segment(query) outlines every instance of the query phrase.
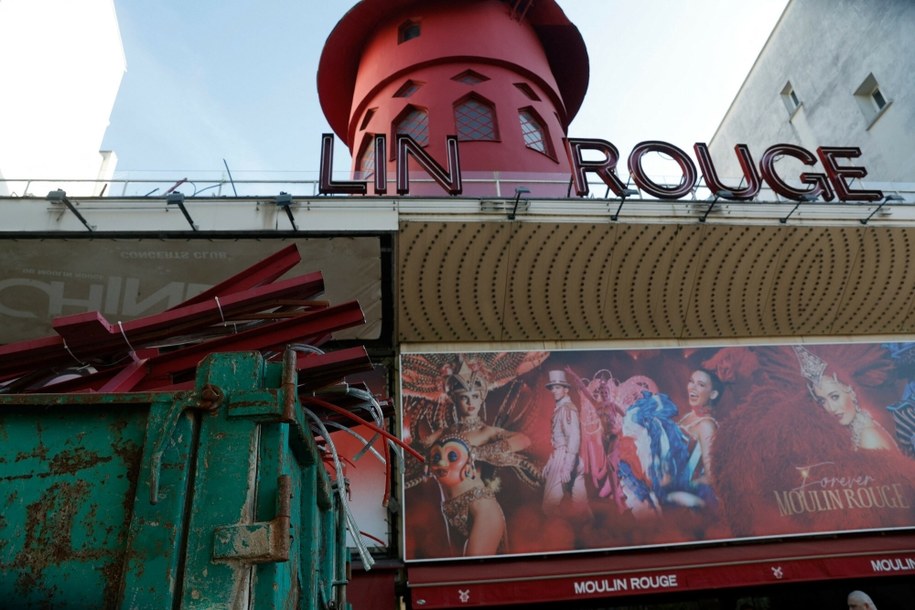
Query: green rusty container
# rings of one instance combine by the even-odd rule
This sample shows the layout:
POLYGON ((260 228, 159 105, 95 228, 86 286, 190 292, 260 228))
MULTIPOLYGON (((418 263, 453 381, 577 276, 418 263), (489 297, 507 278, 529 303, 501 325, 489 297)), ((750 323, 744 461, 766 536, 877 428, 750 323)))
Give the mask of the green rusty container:
POLYGON ((349 556, 345 544, 344 521, 339 502, 297 398, 294 352, 288 351, 284 363, 266 363, 258 353, 213 354, 199 366, 195 391, 173 393, 0 395, 0 608, 151 608, 346 609, 345 584, 349 556))

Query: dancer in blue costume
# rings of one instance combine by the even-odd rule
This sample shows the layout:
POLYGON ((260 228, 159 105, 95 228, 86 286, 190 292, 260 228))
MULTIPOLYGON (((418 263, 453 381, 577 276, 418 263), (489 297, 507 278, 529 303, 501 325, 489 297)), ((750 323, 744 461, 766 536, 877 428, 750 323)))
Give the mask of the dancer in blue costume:
MULTIPOLYGON (((636 438, 642 471, 646 473, 648 490, 640 489, 639 497, 651 497, 652 502, 667 503, 671 492, 681 492, 689 487, 689 478, 687 469, 688 449, 688 439, 674 420, 678 412, 677 406, 664 394, 651 394, 645 391, 641 398, 628 408, 624 425, 629 435, 637 434, 641 439, 636 438)), ((626 474, 636 470, 631 464, 621 462, 621 471, 626 474)), ((637 481, 627 481, 630 493, 636 492, 637 481)))

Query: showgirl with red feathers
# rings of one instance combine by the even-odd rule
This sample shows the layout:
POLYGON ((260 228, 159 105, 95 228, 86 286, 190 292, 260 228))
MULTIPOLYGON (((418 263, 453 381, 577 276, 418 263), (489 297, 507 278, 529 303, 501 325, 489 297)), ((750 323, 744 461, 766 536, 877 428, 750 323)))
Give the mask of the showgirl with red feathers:
POLYGON ((765 377, 723 424, 728 434, 720 434, 712 454, 717 463, 727 463, 728 469, 719 469, 716 485, 728 521, 736 536, 770 536, 912 526, 915 521, 915 463, 903 455, 877 415, 886 415, 873 406, 883 399, 893 366, 884 349, 875 344, 845 344, 810 347, 753 347, 765 377))

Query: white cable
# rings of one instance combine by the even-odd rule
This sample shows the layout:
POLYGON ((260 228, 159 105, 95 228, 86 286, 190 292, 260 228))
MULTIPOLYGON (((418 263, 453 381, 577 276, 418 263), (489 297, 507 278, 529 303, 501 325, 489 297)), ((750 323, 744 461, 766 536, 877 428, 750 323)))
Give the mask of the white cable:
POLYGON ((326 427, 317 415, 310 410, 303 408, 305 414, 312 419, 322 437, 324 438, 331 453, 336 474, 337 490, 347 523, 347 528, 352 538, 363 563, 363 567, 367 570, 371 568, 374 562, 361 536, 360 531, 351 510, 345 491, 345 478, 341 461, 335 446, 326 427))
POLYGON ((369 403, 374 409, 369 410, 374 414, 375 423, 380 425, 383 420, 383 411, 380 404, 374 396, 368 391, 352 387, 348 387, 346 393, 361 399, 369 403))
MULTIPOLYGON (((363 445, 383 464, 387 463, 384 458, 377 450, 372 447, 373 442, 380 436, 376 434, 371 440, 367 440, 359 434, 346 426, 335 422, 327 422, 326 425, 345 432, 353 436, 363 443, 363 445)), ((355 457, 353 461, 358 461, 355 457)), ((363 453, 361 449, 359 453, 363 453)))
POLYGON ((326 352, 317 347, 307 344, 299 343, 297 344, 289 344, 287 347, 295 351, 304 352, 308 352, 320 355, 324 355, 326 352))
MULTIPOLYGON (((355 396, 364 400, 374 407, 375 423, 380 426, 383 425, 383 411, 381 405, 377 400, 370 392, 360 389, 351 387, 347 387, 346 393, 355 396)), ((398 457, 398 471, 402 473, 404 459, 403 448, 399 445, 391 440, 387 439, 388 444, 398 457)))

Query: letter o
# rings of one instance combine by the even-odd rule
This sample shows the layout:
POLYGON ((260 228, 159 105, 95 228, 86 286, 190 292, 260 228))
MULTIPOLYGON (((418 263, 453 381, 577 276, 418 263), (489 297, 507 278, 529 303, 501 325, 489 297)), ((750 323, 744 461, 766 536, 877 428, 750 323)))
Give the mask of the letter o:
POLYGON ((637 185, 644 191, 660 199, 675 200, 685 196, 695 187, 698 175, 696 167, 690 157, 681 149, 671 144, 660 141, 646 141, 640 143, 633 148, 628 159, 628 166, 630 174, 637 185), (658 184, 647 177, 642 167, 642 157, 649 152, 657 152, 668 155, 679 165, 682 176, 679 185, 672 187, 658 184))
POLYGON ((873 492, 871 488, 862 487, 857 490, 857 497, 863 508, 874 508, 874 501, 873 492))

